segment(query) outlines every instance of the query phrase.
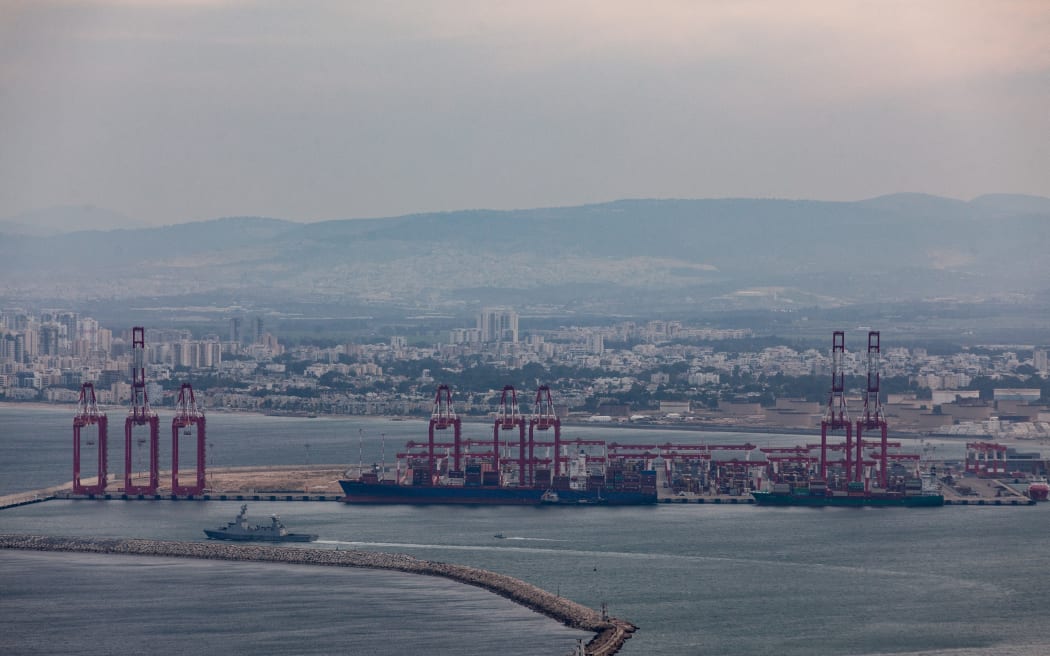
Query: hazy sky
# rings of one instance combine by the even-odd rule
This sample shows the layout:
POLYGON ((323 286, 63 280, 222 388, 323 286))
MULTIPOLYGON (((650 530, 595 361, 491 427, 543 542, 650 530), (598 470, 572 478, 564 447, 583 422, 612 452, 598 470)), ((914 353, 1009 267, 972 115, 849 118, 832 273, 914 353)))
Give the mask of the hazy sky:
POLYGON ((1050 195, 1050 4, 1047 0, 761 1, 516 1, 355 2, 351 0, 0 0, 0 218, 47 206, 91 204, 154 224, 233 215, 262 215, 304 220, 392 215, 431 210, 556 206, 634 197, 756 197, 856 199, 900 191, 918 191, 966 199, 989 191, 1050 195))

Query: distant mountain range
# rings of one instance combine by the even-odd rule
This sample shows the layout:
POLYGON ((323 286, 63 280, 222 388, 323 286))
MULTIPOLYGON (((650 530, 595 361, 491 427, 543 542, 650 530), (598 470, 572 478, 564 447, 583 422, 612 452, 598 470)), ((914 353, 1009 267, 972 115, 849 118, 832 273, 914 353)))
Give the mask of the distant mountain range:
POLYGON ((0 234, 15 235, 48 236, 85 230, 86 225, 95 229, 107 230, 123 228, 137 228, 148 227, 144 222, 135 220, 116 212, 92 206, 61 206, 26 212, 0 220, 0 234))
POLYGON ((471 210, 376 219, 339 220, 308 224, 268 218, 227 218, 156 228, 131 228, 46 235, 21 234, 0 222, 0 297, 124 299, 178 297, 241 298, 383 306, 436 311, 496 303, 519 306, 553 306, 589 312, 688 307, 703 309, 783 309, 951 297, 968 301, 986 298, 1028 298, 1050 290, 1050 198, 1014 195, 985 195, 968 202, 919 194, 896 194, 853 203, 764 199, 625 200, 585 206, 508 211, 471 210))

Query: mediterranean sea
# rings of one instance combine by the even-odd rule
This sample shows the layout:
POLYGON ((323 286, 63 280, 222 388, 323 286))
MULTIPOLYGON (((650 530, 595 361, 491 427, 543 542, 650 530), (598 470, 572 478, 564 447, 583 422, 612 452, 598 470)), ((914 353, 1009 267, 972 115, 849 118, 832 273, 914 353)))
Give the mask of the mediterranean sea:
MULTIPOLYGON (((861 508, 771 508, 748 505, 661 505, 653 507, 542 507, 352 506, 330 502, 250 502, 250 517, 279 513, 292 531, 319 533, 321 539, 303 548, 372 550, 469 565, 508 574, 597 609, 605 601, 610 613, 640 627, 621 655, 680 654, 1032 656, 1050 653, 1044 625, 1045 574, 1049 571, 1050 503, 1027 507, 861 508)), ((390 573, 295 566, 84 555, 0 552, 0 651, 14 654, 135 652, 261 654, 475 654, 565 654, 584 635, 491 594, 443 580, 390 573)), ((351 418, 288 418, 209 413, 209 465, 389 462, 408 439, 426 440, 425 422, 351 418)), ((105 501, 56 500, 0 511, 0 533, 204 540, 203 528, 221 525, 236 515, 239 502, 105 501)), ((71 408, 0 405, 0 495, 58 484, 72 479, 71 408)), ((585 427, 564 427, 564 438, 605 436, 609 441, 741 443, 782 446, 813 440, 808 437, 585 427)), ((906 442, 905 449, 936 449, 938 458, 962 457, 964 441, 906 442)), ((464 436, 483 439, 492 429, 470 423, 464 436)), ((120 453, 111 456, 110 471, 123 471, 120 453)), ((111 431, 111 442, 123 442, 122 430, 111 431)))

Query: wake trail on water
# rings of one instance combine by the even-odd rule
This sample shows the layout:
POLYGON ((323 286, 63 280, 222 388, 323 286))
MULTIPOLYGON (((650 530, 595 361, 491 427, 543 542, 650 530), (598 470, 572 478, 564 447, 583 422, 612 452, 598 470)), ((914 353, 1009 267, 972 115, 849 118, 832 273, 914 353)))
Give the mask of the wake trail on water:
POLYGON ((550 542, 568 542, 571 540, 565 539, 544 538, 524 537, 511 536, 507 536, 502 539, 510 540, 527 541, 550 542))

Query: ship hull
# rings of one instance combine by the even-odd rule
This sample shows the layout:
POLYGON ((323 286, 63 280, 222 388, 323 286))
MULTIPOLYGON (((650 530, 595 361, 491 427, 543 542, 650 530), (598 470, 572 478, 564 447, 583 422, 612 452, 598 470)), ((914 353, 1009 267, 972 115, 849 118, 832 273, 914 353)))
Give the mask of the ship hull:
POLYGON ((319 536, 311 534, 287 534, 283 536, 276 537, 272 536, 246 535, 231 534, 221 531, 205 529, 204 532, 209 539, 232 541, 253 541, 276 542, 310 542, 316 540, 319 536))
MULTIPOLYGON (((350 480, 340 480, 345 496, 342 501, 352 504, 478 505, 509 505, 530 506, 547 505, 542 500, 544 490, 535 488, 490 487, 468 486, 409 486, 378 483, 366 483, 350 480)), ((558 492, 558 505, 643 505, 656 503, 656 495, 629 491, 613 491, 589 492, 571 490, 558 492)))
POLYGON ((769 492, 753 492, 752 495, 757 505, 779 506, 828 507, 937 507, 945 505, 943 495, 935 494, 909 495, 873 495, 839 496, 777 494, 769 492))

